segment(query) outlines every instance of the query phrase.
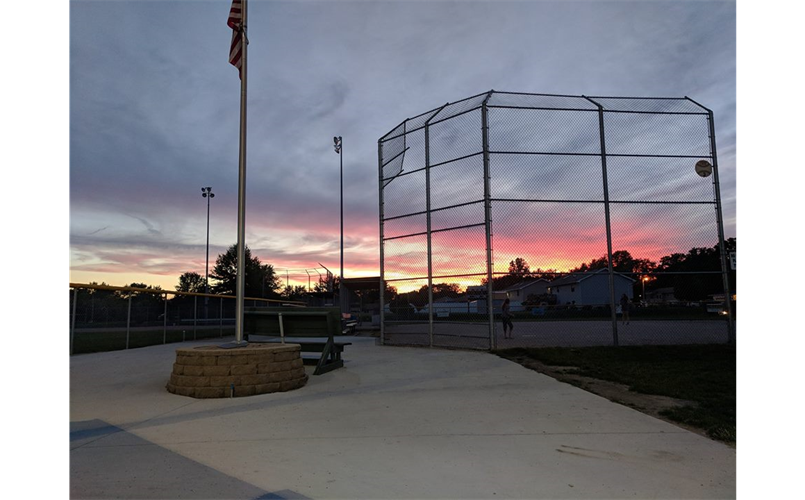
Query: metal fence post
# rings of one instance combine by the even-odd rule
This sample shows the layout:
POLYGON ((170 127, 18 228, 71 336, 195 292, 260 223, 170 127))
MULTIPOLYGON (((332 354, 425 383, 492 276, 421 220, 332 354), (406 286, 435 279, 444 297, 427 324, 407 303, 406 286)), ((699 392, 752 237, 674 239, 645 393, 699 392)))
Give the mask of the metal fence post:
POLYGON ((431 178, 430 173, 431 169, 430 156, 430 121, 449 104, 448 102, 427 119, 424 126, 425 152, 426 201, 426 222, 427 244, 428 295, 429 327, 428 325, 429 341, 429 347, 433 348, 434 311, 433 292, 432 288, 433 284, 432 245, 431 195, 431 178))
POLYGON ((164 295, 164 301, 163 324, 163 344, 166 344, 167 328, 167 324, 168 316, 167 312, 168 302, 168 295, 166 292, 164 295))
POLYGON ((72 315, 70 337, 70 354, 73 355, 74 336, 75 332, 75 328, 77 309, 77 301, 79 288, 75 287, 73 294, 73 300, 72 315))
POLYGON ((219 302, 220 309, 219 314, 219 334, 222 339, 223 335, 223 297, 220 297, 219 302))
POLYGON ((617 321, 613 261, 610 208, 607 168, 607 159, 604 126, 604 111, 602 105, 583 95, 583 97, 596 105, 598 109, 599 125, 599 130, 602 170, 603 193, 604 201, 607 246, 607 257, 610 293, 610 304, 613 335, 613 346, 619 346, 617 321))
POLYGON ((198 297, 194 295, 194 305, 193 324, 193 328, 194 340, 196 340, 197 320, 197 301, 198 297))
POLYGON ((434 313, 433 292, 432 288, 433 284, 432 248, 431 215, 431 195, 430 172, 430 147, 429 140, 430 138, 429 129, 430 118, 426 121, 424 130, 425 148, 425 192, 426 198, 426 248, 427 272, 428 276, 427 280, 428 286, 428 329, 429 347, 433 348, 433 327, 434 313))
POLYGON ((715 198, 719 240, 719 244, 722 275, 725 297, 725 306, 728 318, 728 343, 735 343, 735 325, 731 299, 731 293, 729 285, 729 274, 727 266, 727 259, 723 225, 723 220, 718 164, 716 150, 714 120, 712 111, 708 109, 708 116, 710 132, 711 151, 713 162, 713 181, 715 198))
POLYGON ((481 106, 482 135, 484 182, 484 206, 486 253, 487 281, 487 307, 489 327, 489 346, 490 350, 496 349, 496 341, 494 327, 494 300, 492 244, 491 233, 491 207, 490 174, 489 139, 488 130, 488 112, 487 103, 494 91, 494 89, 488 93, 481 106))
POLYGON ((384 259, 384 199, 383 192, 384 188, 383 181, 383 168, 382 145, 382 141, 378 139, 378 158, 379 180, 379 258, 380 290, 379 305, 380 309, 379 313, 380 329, 380 344, 385 346, 385 306, 384 302, 385 296, 384 259))
POLYGON ((131 311, 131 307, 132 299, 134 292, 129 292, 128 301, 127 323, 126 328, 126 343, 125 348, 128 349, 130 340, 130 327, 131 311))

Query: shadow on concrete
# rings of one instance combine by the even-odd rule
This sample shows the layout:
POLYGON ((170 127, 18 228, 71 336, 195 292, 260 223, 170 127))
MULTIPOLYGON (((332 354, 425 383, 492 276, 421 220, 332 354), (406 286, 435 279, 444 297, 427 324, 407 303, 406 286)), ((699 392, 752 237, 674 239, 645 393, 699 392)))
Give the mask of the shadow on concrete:
POLYGON ((260 500, 303 499, 310 498, 288 490, 268 492, 185 457, 100 420, 71 422, 70 437, 71 446, 70 461, 70 499, 158 499, 165 498, 166 482, 170 482, 172 477, 175 484, 170 485, 171 499, 202 499, 219 500, 228 499, 260 500))

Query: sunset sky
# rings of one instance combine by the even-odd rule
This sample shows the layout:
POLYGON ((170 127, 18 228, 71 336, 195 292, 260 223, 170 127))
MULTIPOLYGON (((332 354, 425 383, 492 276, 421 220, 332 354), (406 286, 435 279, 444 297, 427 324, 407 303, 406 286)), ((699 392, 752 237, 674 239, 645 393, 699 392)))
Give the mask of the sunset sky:
MULTIPOLYGON (((736 5, 728 1, 564 1, 253 1, 249 2, 248 131, 246 243, 257 257, 297 284, 307 285, 307 276, 322 264, 337 274, 339 266, 339 158, 332 148, 333 135, 343 136, 345 277, 378 275, 378 139, 404 120, 436 107, 490 90, 570 95, 690 97, 714 110, 726 237, 736 236, 736 5)), ((226 24, 231 1, 75 1, 70 1, 70 223, 70 282, 120 285, 137 282, 173 289, 183 271, 204 273, 207 205, 200 188, 211 185, 215 194, 210 210, 210 264, 237 239, 239 81, 236 69, 227 63, 231 31, 226 24)), ((669 225, 662 231, 681 231, 679 251, 716 243, 687 237, 688 227, 669 225)), ((568 267, 601 256, 602 243, 589 250, 567 252, 568 267)), ((620 234, 642 235, 626 229, 631 214, 623 214, 620 234)), ((614 250, 634 246, 652 243, 621 240, 614 250)), ((454 240, 449 260, 464 255, 454 240)), ((505 249, 505 231, 496 244, 505 249)))

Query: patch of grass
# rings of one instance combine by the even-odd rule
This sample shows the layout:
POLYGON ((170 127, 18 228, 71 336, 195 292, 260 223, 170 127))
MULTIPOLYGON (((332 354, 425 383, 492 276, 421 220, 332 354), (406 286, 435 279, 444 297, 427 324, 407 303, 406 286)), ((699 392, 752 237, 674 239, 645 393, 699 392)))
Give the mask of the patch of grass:
MULTIPOLYGON (((199 340, 209 338, 219 338, 224 335, 234 334, 234 329, 230 327, 221 331, 217 329, 199 330, 194 334, 191 330, 183 332, 179 330, 170 330, 165 332, 161 329, 140 329, 130 332, 128 339, 128 348, 135 348, 170 343, 182 342, 186 340, 199 340)), ((94 331, 76 333, 73 340, 72 354, 79 354, 120 350, 126 349, 127 341, 126 331, 94 331)))
POLYGON ((695 404, 664 411, 662 415, 672 420, 705 430, 711 438, 726 441, 736 441, 736 353, 735 346, 719 344, 700 345, 593 347, 577 348, 519 348, 500 350, 495 352, 502 357, 512 359, 519 356, 532 358, 547 365, 576 367, 579 375, 625 384, 634 392, 664 396, 690 401, 695 404))

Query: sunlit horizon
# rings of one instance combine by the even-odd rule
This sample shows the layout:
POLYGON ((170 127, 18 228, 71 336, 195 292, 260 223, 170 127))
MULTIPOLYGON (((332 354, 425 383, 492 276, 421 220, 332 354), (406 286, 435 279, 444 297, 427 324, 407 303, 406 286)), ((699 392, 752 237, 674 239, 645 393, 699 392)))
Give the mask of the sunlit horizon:
MULTIPOLYGON (((195 272, 204 277, 204 261, 196 259, 180 271, 151 272, 113 271, 114 263, 110 263, 110 270, 89 270, 70 268, 70 282, 78 284, 103 283, 112 286, 126 286, 136 282, 174 292, 179 282, 179 277, 185 272, 195 272)), ((605 242, 596 242, 590 249, 570 248, 557 250, 558 255, 564 253, 565 257, 545 259, 525 253, 495 252, 493 271, 494 277, 508 273, 509 263, 520 257, 527 263, 531 272, 550 272, 565 273, 584 264, 589 264, 592 260, 606 257, 606 248, 599 252, 591 249, 605 246, 605 242)), ((337 255, 329 255, 323 268, 320 261, 312 262, 310 267, 284 267, 282 261, 273 262, 261 256, 259 252, 252 251, 252 255, 260 259, 261 263, 272 265, 282 286, 301 286, 312 290, 322 277, 326 276, 326 268, 336 276, 340 273, 337 255)), ((469 286, 479 286, 486 277, 485 261, 474 262, 471 270, 458 266, 442 267, 439 273, 434 273, 433 283, 444 283, 457 284, 464 290, 469 286)), ((676 253, 686 254, 692 248, 711 248, 719 243, 715 240, 712 245, 705 244, 686 248, 671 249, 657 254, 657 247, 613 247, 613 252, 625 250, 635 259, 647 259, 657 264, 662 257, 676 253)), ((400 293, 419 289, 427 284, 427 274, 409 274, 393 271, 385 271, 386 282, 400 293)), ((345 263, 344 274, 347 279, 379 277, 379 266, 351 266, 348 252, 345 248, 345 263)), ((211 252, 209 269, 211 273, 218 255, 211 252)), ((373 255, 363 254, 363 261, 370 260, 373 255)), ((379 259, 378 253, 374 257, 376 263, 379 259)))

